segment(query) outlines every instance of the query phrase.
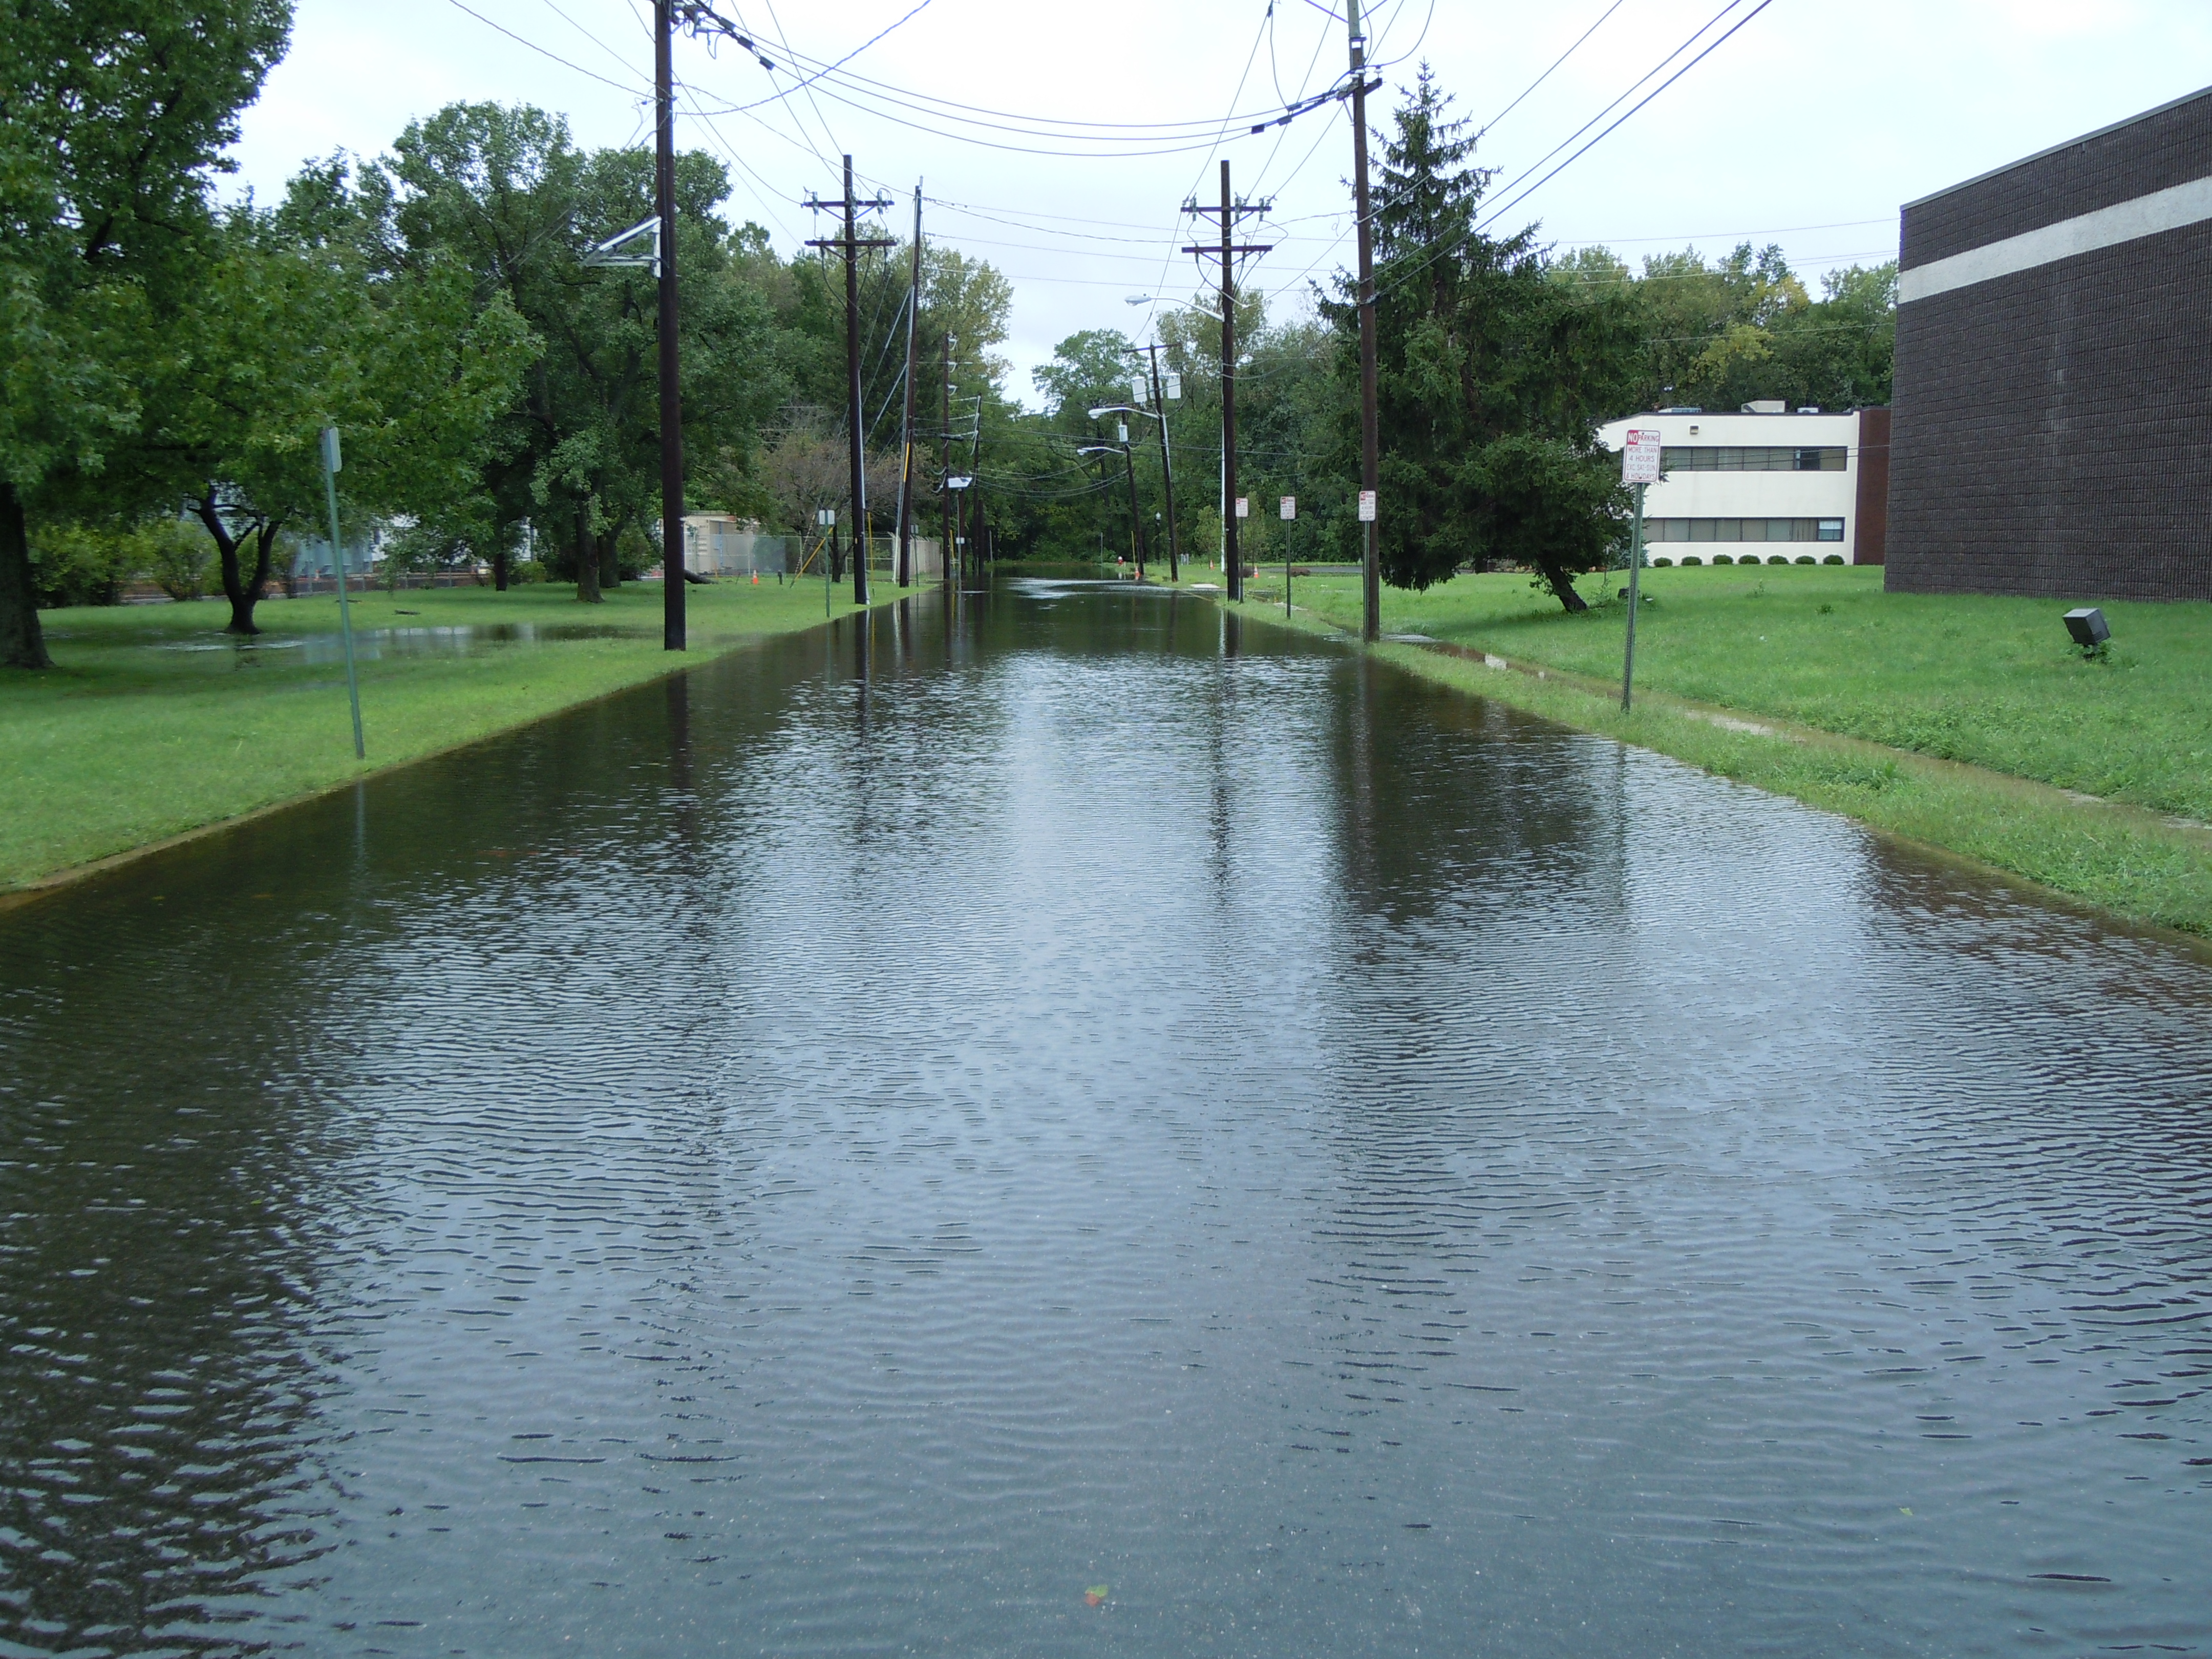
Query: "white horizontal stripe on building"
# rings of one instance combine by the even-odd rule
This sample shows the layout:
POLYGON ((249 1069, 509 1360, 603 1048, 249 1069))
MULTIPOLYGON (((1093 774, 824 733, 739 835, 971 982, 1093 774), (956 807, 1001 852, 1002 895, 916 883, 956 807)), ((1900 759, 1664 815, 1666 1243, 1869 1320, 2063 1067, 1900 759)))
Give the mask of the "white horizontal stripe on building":
POLYGON ((1907 303, 2160 233, 2212 220, 2212 175, 2059 222, 1899 272, 1899 302, 1907 303))

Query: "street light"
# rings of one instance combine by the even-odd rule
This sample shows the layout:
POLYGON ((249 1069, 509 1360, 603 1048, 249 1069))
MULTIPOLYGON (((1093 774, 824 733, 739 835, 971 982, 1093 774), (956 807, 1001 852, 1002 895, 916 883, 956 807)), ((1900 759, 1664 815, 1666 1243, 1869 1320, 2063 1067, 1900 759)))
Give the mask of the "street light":
MULTIPOLYGON (((1127 428, 1125 424, 1121 427, 1121 441, 1116 445, 1103 444, 1078 447, 1078 456, 1119 453, 1123 456, 1127 471, 1132 519, 1132 539, 1135 559, 1137 580, 1144 580, 1144 548, 1134 479, 1133 452, 1127 437, 1127 428)), ((1105 411, 1093 410, 1093 416, 1105 411)))
MULTIPOLYGON (((1162 454, 1171 585, 1179 583, 1179 546, 1173 507, 1172 463, 1169 425, 1164 412, 1129 404, 1109 404, 1089 410, 1088 416, 1095 421, 1106 413, 1133 414, 1153 419, 1158 423, 1162 454)), ((1159 393, 1156 361, 1153 365, 1153 384, 1156 398, 1159 393)))
MULTIPOLYGON (((1180 374, 1170 372, 1164 384, 1158 364, 1158 349, 1156 340, 1143 348, 1148 361, 1153 400, 1162 412, 1158 415, 1167 505, 1167 526, 1171 582, 1179 582, 1179 538, 1172 503, 1172 459, 1169 423, 1164 417, 1164 401, 1181 399, 1180 374)), ((1125 301, 1132 306, 1142 304, 1164 305, 1174 310, 1194 311, 1194 307, 1152 295, 1132 295, 1125 301)), ((1226 470, 1222 479, 1222 510, 1225 519, 1228 507, 1226 498, 1226 470)))

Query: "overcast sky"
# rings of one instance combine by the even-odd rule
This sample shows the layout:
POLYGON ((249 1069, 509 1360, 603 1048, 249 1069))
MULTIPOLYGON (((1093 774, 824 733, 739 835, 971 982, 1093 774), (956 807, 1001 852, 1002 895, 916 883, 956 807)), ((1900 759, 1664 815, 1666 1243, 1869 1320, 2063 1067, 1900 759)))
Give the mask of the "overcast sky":
MULTIPOLYGON (((732 163, 731 217, 761 222, 787 252, 811 234, 805 193, 836 197, 842 151, 873 187, 902 198, 923 180, 926 233, 990 259, 1014 280, 1012 392, 1034 398, 1026 370, 1077 329, 1115 325, 1141 337, 1148 315, 1131 294, 1188 298, 1196 283, 1182 200, 1217 196, 1218 156, 1231 160, 1238 192, 1273 198, 1273 216, 1242 234, 1275 245, 1246 279, 1291 305, 1311 279, 1348 260, 1350 125, 1334 105, 1254 137, 1248 127, 1345 72, 1340 1, 1179 0, 1076 6, 1020 0, 721 0, 778 67, 773 74, 735 46, 678 42, 679 145, 711 149, 732 163), (863 110, 833 81, 803 88, 787 58, 835 62, 888 31, 844 67, 878 83, 863 110), (998 127, 954 124, 884 103, 909 92, 961 103, 998 127), (1181 131, 1097 143, 1112 124, 1182 124, 1181 131), (1048 121, 1101 123, 1079 142, 1036 136, 1048 121)), ((2198 88, 2212 76, 2212 3, 2199 0, 1381 0, 1370 11, 1370 54, 1389 80, 1370 106, 1378 125, 1425 58, 1461 112, 1490 126, 1478 159, 1500 170, 1490 196, 1499 206, 1534 184, 1499 228, 1535 222, 1561 246, 1601 242, 1633 260, 1659 250, 1778 242, 1804 274, 1894 257, 1899 204, 2198 88), (1541 175, 1745 17, 1741 27, 1554 179, 1541 175), (1549 162, 1541 159, 1694 37, 1694 43, 1549 162)), ((652 60, 645 0, 299 0, 292 49, 244 120, 234 187, 271 195, 305 157, 382 152, 409 121, 458 99, 531 103, 562 113, 586 147, 647 140, 652 60)))

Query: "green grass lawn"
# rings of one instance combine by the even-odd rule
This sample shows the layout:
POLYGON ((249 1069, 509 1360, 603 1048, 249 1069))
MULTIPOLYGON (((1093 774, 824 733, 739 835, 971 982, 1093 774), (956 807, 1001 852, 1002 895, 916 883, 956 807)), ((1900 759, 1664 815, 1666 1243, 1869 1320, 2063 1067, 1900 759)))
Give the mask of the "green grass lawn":
MULTIPOLYGON (((623 584, 597 607, 578 604, 570 586, 448 589, 356 596, 352 605, 356 631, 374 652, 359 664, 368 763, 354 760, 342 665, 334 653, 339 623, 336 597, 264 602, 259 639, 240 641, 222 633, 228 607, 219 602, 51 611, 40 617, 57 667, 46 672, 0 672, 0 890, 341 783, 362 774, 480 738, 768 635, 799 630, 824 620, 823 584, 726 581, 689 590, 687 657, 676 659, 660 647, 663 592, 659 584, 623 584), (513 626, 550 634, 461 653, 454 636, 422 630, 513 626)), ((847 586, 836 597, 836 615, 854 611, 847 586)), ((871 588, 877 600, 895 596, 887 583, 871 588)))
MULTIPOLYGON (((1415 644, 1383 644, 1379 653, 1419 672, 1591 731, 1602 732, 2022 876, 2124 915, 2208 936, 2212 929, 2212 605, 2105 603, 2114 635, 2107 661, 2087 663, 2070 647, 2056 600, 1885 594, 1878 568, 1789 567, 1650 569, 1638 629, 1638 706, 1628 716, 1617 705, 1626 606, 1613 599, 1622 574, 1583 581, 1593 611, 1571 617, 1521 575, 1462 576, 1419 595, 1384 589, 1383 632, 1421 635, 1551 676, 1502 672, 1415 644)), ((1360 601, 1356 577, 1316 576, 1295 581, 1300 623, 1357 630, 1360 601)), ((1247 584, 1250 614, 1280 617, 1280 572, 1264 569, 1247 584)))
MULTIPOLYGON (((2044 599, 1884 593, 1878 567, 1648 569, 1638 629, 1638 684, 1692 700, 1774 717, 2200 820, 2212 820, 2212 605, 2105 602, 2113 635, 2107 661, 2084 662, 2059 620, 2066 604, 2044 599)), ((1419 595, 1384 589, 1383 631, 1413 633, 1599 678, 1620 676, 1626 606, 1615 602, 1573 617, 1519 575, 1462 576, 1419 595)), ((1321 576, 1294 582, 1297 604, 1346 626, 1358 626, 1360 600, 1355 579, 1321 576)), ((1585 596, 1595 599, 1625 579, 1585 579, 1585 596)))

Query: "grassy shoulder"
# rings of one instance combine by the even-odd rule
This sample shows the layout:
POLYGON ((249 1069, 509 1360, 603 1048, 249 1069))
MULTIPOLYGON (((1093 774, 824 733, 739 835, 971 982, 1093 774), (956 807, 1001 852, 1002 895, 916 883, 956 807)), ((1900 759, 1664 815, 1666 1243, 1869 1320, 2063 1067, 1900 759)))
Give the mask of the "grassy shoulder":
MULTIPOLYGON (((258 640, 238 641, 221 632, 228 611, 220 602, 55 611, 41 613, 55 669, 0 675, 0 891, 35 884, 58 873, 342 784, 356 777, 477 740, 763 637, 804 629, 824 621, 823 585, 723 582, 689 590, 690 653, 678 659, 660 648, 663 592, 659 584, 623 584, 599 607, 579 605, 567 585, 370 593, 353 601, 368 762, 353 758, 334 597, 263 603, 258 640)), ((834 599, 837 616, 855 611, 846 587, 834 599)))
MULTIPOLYGON (((1464 577, 1420 595, 1385 591, 1383 631, 1437 641, 1385 641, 1377 653, 1418 673, 1821 806, 2136 919, 2207 936, 2212 930, 2212 606, 2107 605, 2115 637, 2110 662, 2087 664, 2069 648, 2051 601, 1883 594, 1879 569, 1772 567, 1753 570, 1671 569, 1646 573, 1653 599, 1638 621, 1638 707, 1624 716, 1617 698, 1625 607, 1616 603, 1571 617, 1518 576, 1464 577)), ((1357 581, 1319 576, 1295 583, 1298 624, 1335 632, 1358 625, 1357 581)), ((1279 575, 1270 604, 1264 574, 1244 610, 1281 622, 1279 575)))

